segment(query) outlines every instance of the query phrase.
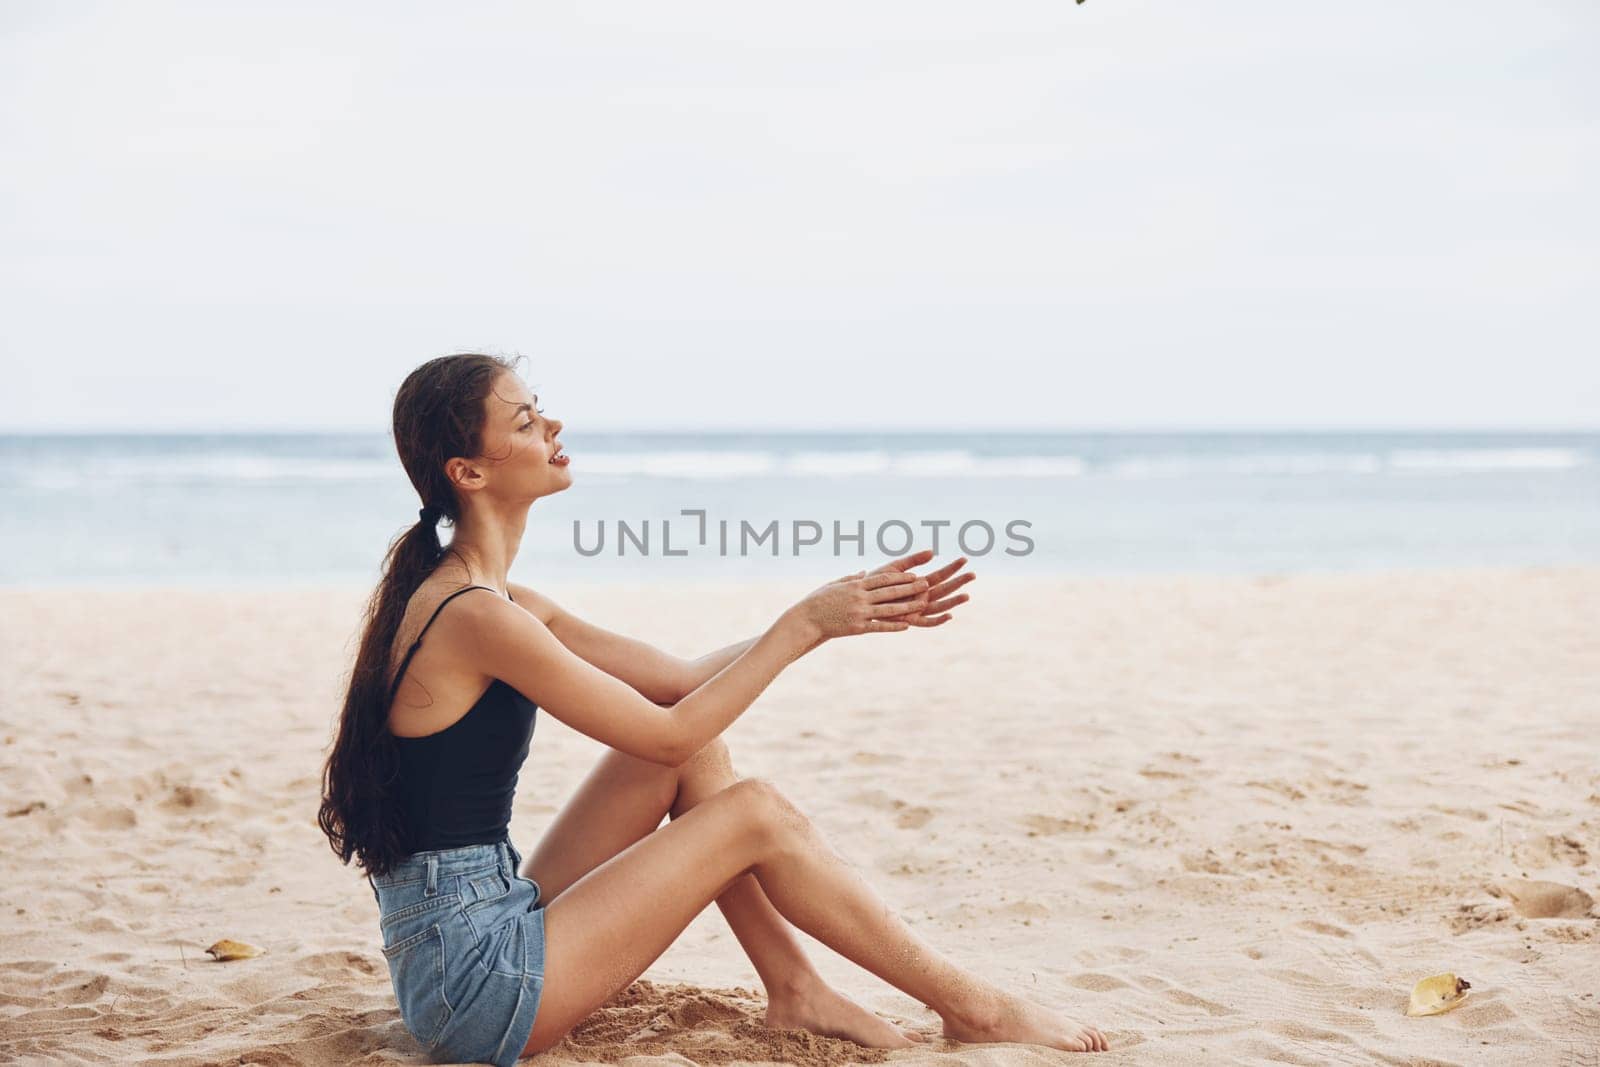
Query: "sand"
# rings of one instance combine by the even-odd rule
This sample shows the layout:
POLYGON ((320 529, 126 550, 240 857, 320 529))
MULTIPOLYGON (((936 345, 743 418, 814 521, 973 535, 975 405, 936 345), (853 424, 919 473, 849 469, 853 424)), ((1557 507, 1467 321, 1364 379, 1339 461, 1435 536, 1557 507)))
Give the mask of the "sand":
MULTIPOLYGON (((727 734, 740 772, 775 779, 909 922, 960 964, 1102 1027, 1115 1045, 1100 1063, 1600 1063, 1600 874, 1600 568, 1437 573, 979 581, 953 623, 939 630, 838 640, 791 667, 727 734), (1411 984, 1446 969, 1472 981, 1466 1005, 1434 1019, 1402 1015, 1411 984)), ((314 823, 320 773, 363 589, 96 590, 0 590, 6 693, 0 707, 0 1061, 26 1063, 425 1063, 397 1016, 368 885, 336 860, 314 823), (202 950, 224 936, 265 946, 260 959, 218 964, 202 950)), ((908 997, 811 941, 822 973, 867 1006, 933 1034, 928 1047, 886 1055, 760 1025, 760 982, 713 907, 634 986, 542 1061, 1035 1063, 1071 1057, 1024 1045, 964 1046, 938 1039, 938 1018, 908 997)), ((689 656, 753 634, 811 585, 773 584, 711 587, 543 587, 585 616, 689 656)), ((525 855, 602 747, 542 714, 511 829, 525 855)))

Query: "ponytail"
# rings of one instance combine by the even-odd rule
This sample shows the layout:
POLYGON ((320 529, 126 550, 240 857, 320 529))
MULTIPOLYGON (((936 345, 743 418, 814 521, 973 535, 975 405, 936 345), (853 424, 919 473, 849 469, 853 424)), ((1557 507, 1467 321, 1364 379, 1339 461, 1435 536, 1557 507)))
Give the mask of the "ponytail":
POLYGON ((356 860, 369 876, 387 873, 412 850, 402 804, 395 792, 399 768, 399 745, 388 729, 390 656, 410 600, 447 554, 436 527, 441 518, 456 521, 459 505, 443 464, 451 457, 476 455, 480 452, 486 399, 498 375, 514 369, 514 363, 492 356, 468 354, 442 357, 417 367, 402 385, 395 399, 394 436, 401 461, 424 503, 416 522, 390 543, 382 565, 381 578, 366 604, 358 653, 350 673, 335 739, 323 768, 318 824, 343 864, 356 860))

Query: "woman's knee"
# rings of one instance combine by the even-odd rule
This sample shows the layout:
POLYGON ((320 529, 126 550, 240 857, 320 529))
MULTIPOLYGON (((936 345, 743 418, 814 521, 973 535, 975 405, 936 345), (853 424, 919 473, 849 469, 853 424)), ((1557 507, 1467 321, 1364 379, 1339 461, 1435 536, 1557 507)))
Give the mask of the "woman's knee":
POLYGON ((812 823, 774 782, 762 777, 740 779, 722 791, 744 816, 756 832, 769 842, 785 842, 810 835, 815 832, 812 823))
POLYGON ((719 734, 694 754, 679 769, 680 775, 693 772, 700 773, 713 770, 731 770, 731 758, 728 746, 723 736, 719 734))

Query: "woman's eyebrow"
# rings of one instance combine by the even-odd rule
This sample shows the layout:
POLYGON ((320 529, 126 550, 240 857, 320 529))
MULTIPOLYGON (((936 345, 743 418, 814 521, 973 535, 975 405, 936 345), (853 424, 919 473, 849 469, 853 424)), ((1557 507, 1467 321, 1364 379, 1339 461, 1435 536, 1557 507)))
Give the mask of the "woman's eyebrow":
POLYGON ((524 411, 532 413, 538 400, 537 394, 535 395, 532 404, 524 403, 518 406, 513 413, 513 420, 524 411))

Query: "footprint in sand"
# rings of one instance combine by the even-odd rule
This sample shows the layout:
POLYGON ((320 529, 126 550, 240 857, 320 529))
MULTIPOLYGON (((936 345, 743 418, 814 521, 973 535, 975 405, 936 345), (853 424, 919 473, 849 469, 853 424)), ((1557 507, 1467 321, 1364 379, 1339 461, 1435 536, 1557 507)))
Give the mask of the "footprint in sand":
POLYGON ((1091 831, 1096 829, 1093 815, 1080 819, 1059 817, 1042 814, 1031 814, 1023 817, 1022 821, 1029 829, 1029 836, 1050 835, 1091 831))
POLYGON ((1485 821, 1490 817, 1487 813, 1477 809, 1448 807, 1440 805, 1428 805, 1428 810, 1443 814, 1479 822, 1485 821))
POLYGON ((851 803, 896 813, 896 826, 905 829, 919 829, 927 824, 934 816, 934 811, 928 807, 911 805, 880 790, 869 790, 855 794, 849 798, 851 803))
POLYGON ((1458 935, 1472 930, 1505 922, 1512 918, 1513 912, 1509 909, 1499 906, 1479 902, 1459 905, 1457 913, 1449 917, 1449 923, 1452 933, 1458 935))
POLYGON ((919 806, 910 806, 900 812, 896 819, 897 827, 905 829, 918 829, 924 826, 931 820, 933 813, 931 809, 919 806))
POLYGON ((1521 867, 1543 866, 1551 862, 1574 867, 1588 866, 1590 856, 1587 848, 1579 838, 1571 834, 1547 834, 1515 846, 1511 855, 1521 867))
POLYGON ((1582 918, 1590 916, 1595 901, 1589 894, 1578 888, 1545 881, 1527 880, 1499 884, 1496 894, 1508 897, 1517 913, 1525 918, 1541 919, 1548 918, 1582 918))
POLYGON ((78 931, 86 933, 110 935, 127 934, 132 932, 132 926, 113 915, 101 913, 97 914, 86 915, 78 920, 74 928, 78 931))
POLYGON ((364 955, 349 951, 335 950, 309 954, 294 962, 295 969, 310 976, 325 979, 340 979, 355 974, 370 976, 378 975, 381 965, 364 955))
POLYGON ((111 984, 110 975, 75 969, 64 969, 46 977, 39 985, 40 989, 48 994, 50 999, 57 1003, 78 1004, 92 1003, 101 999, 111 984))
POLYGON ((1308 920, 1296 924, 1296 928, 1328 936, 1343 938, 1349 938, 1353 936, 1351 932, 1341 927, 1313 920, 1308 920))
POLYGON ((55 969, 61 965, 59 961, 53 960, 19 960, 14 962, 0 963, 0 975, 13 974, 19 974, 29 976, 40 975, 55 969))
POLYGON ((1511 803, 1502 803, 1497 805, 1499 808, 1521 814, 1538 817, 1544 814, 1537 805, 1527 801, 1516 801, 1511 803))
POLYGON ((995 909, 995 914, 1028 922, 1035 919, 1045 920, 1051 917, 1052 913, 1049 907, 1036 901, 1028 900, 1022 900, 1007 904, 1002 907, 995 909))
POLYGON ((904 761, 904 757, 896 754, 886 754, 858 751, 851 756, 851 762, 859 765, 874 766, 900 763, 904 761))
POLYGON ((159 805, 164 809, 170 811, 188 812, 193 811, 208 811, 217 809, 220 805, 211 792, 201 787, 184 784, 179 784, 172 787, 171 792, 159 805))
POLYGON ((122 963, 135 958, 133 953, 119 951, 109 951, 84 957, 88 962, 103 963, 122 963))
POLYGON ((130 830, 138 825, 138 816, 133 808, 120 804, 113 804, 91 810, 85 817, 85 822, 96 829, 105 830, 130 830))
POLYGON ((1187 1006, 1200 1008, 1213 1016, 1227 1016, 1237 1014, 1235 1010, 1217 1002, 1209 1000, 1182 989, 1170 988, 1163 991, 1165 996, 1176 1003, 1187 1006))
POLYGON ((1366 794, 1369 790, 1368 785, 1357 781, 1323 773, 1319 774, 1315 783, 1319 792, 1324 793, 1331 802, 1345 806, 1365 805, 1369 803, 1366 794))
POLYGON ((1108 945, 1082 949, 1074 954, 1074 959, 1081 965, 1087 967, 1097 967, 1109 963, 1125 963, 1145 959, 1148 955, 1147 951, 1127 946, 1117 945, 1108 945))
POLYGON ((1247 786, 1265 789, 1278 794, 1288 799, 1297 801, 1305 799, 1307 794, 1302 790, 1290 783, 1282 780, 1254 780, 1246 782, 1247 786))
POLYGON ((1076 988, 1093 992, 1107 992, 1117 989, 1132 988, 1129 983, 1112 975, 1096 972, 1091 972, 1070 977, 1068 983, 1076 988))
POLYGON ((1142 768, 1138 772, 1142 777, 1158 779, 1184 779, 1191 776, 1186 771, 1202 763, 1198 758, 1176 751, 1169 751, 1160 755, 1160 759, 1166 766, 1155 763, 1142 768))
POLYGON ((1229 869, 1220 856, 1213 849, 1207 848, 1203 854, 1191 852, 1180 856, 1180 861, 1185 871, 1192 873, 1223 874, 1231 873, 1229 869))

